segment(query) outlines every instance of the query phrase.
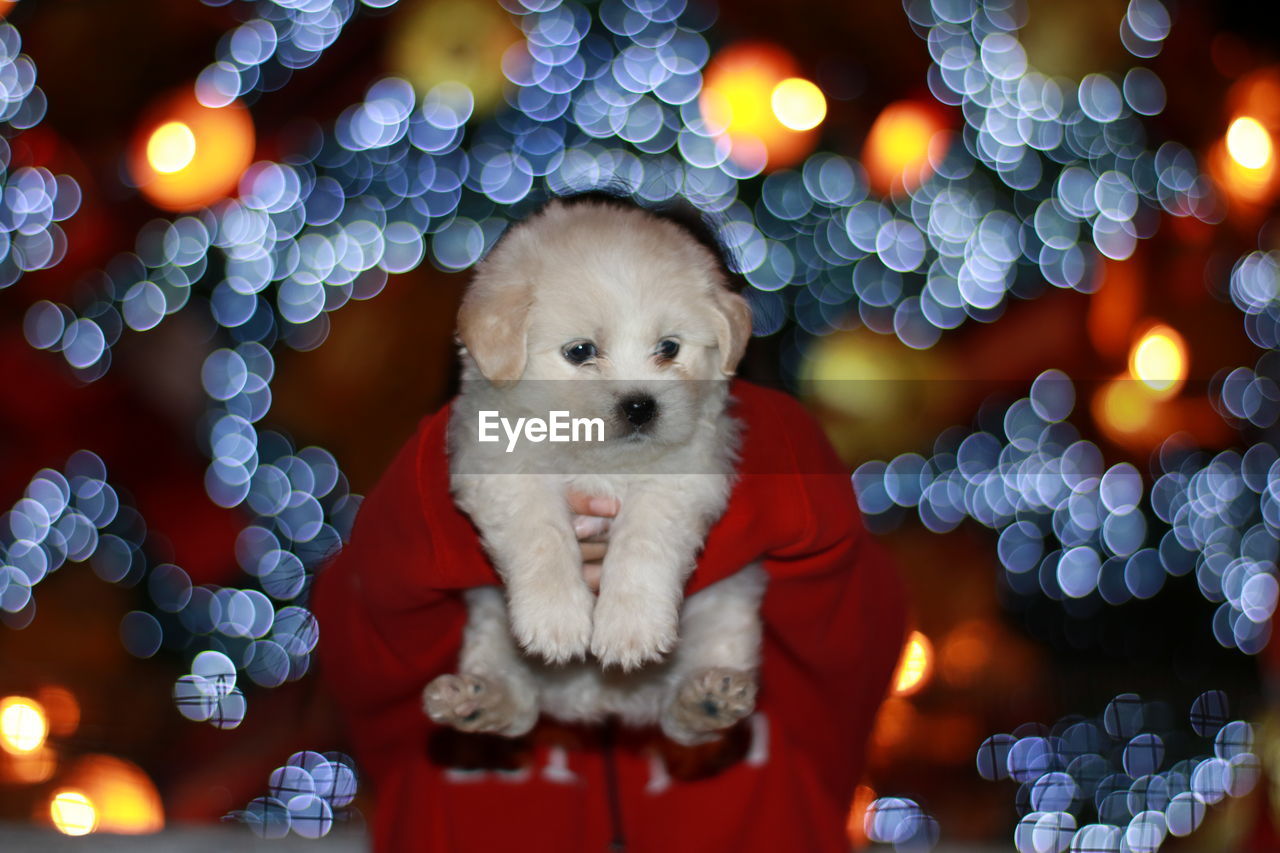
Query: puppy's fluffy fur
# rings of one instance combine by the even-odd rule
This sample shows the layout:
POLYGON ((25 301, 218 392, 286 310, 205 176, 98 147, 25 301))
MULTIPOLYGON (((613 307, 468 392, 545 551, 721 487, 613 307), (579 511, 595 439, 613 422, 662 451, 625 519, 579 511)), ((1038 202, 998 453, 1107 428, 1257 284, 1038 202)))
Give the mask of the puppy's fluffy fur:
POLYGON ((759 608, 766 580, 757 565, 684 600, 683 588, 709 527, 723 514, 732 484, 739 425, 727 413, 728 385, 751 332, 747 302, 729 289, 720 259, 687 228, 623 201, 555 200, 507 233, 478 269, 458 314, 463 366, 462 390, 450 418, 451 486, 457 503, 473 520, 506 588, 472 589, 458 673, 433 680, 423 695, 430 717, 463 730, 518 736, 531 729, 541 711, 567 721, 596 721, 612 713, 631 725, 659 723, 669 737, 686 745, 707 740, 751 711, 754 704, 761 632, 759 608), (479 411, 494 410, 511 419, 562 410, 606 421, 603 443, 520 444, 514 449, 476 441, 479 411), (570 490, 620 498, 597 598, 586 585, 565 494, 570 490), (651 398, 652 417, 637 425, 624 404, 651 398))

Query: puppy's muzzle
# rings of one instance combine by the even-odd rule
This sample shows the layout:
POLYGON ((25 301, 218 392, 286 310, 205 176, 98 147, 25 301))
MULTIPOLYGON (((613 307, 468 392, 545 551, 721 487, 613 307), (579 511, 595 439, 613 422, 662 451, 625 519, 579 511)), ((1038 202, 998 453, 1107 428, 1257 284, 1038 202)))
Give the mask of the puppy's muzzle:
POLYGON ((658 411, 657 403, 653 397, 648 395, 633 395, 622 399, 619 403, 619 409, 627 421, 636 428, 641 428, 655 419, 658 411))

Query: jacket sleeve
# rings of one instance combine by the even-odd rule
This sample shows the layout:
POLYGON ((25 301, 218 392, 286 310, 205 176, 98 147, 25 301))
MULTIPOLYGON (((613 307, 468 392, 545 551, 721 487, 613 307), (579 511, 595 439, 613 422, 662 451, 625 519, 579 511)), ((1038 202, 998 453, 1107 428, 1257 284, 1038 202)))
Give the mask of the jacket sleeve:
POLYGON ((415 434, 403 447, 364 500, 348 543, 317 577, 311 603, 321 627, 320 660, 341 707, 353 720, 388 707, 405 707, 408 724, 418 712, 416 695, 430 678, 453 665, 465 615, 457 589, 498 583, 465 516, 456 509, 449 493, 443 441, 447 410, 424 420, 415 434))
POLYGON ((772 578, 782 578, 845 570, 861 549, 864 532, 848 469, 839 459, 817 422, 802 405, 788 395, 736 382, 737 416, 745 422, 740 475, 725 515, 711 531, 689 588, 690 593, 731 575, 745 565, 763 558, 772 578))

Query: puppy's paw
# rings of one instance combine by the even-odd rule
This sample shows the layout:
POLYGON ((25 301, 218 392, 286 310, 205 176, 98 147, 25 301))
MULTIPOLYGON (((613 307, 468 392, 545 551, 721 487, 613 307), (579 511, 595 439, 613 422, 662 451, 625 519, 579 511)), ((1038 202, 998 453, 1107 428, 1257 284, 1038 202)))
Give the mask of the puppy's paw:
POLYGON ((585 584, 578 577, 572 582, 554 588, 537 589, 528 587, 510 590, 509 606, 512 634, 525 652, 553 664, 563 664, 572 660, 585 658, 592 631, 592 612, 595 598, 585 584))
POLYGON ((465 732, 482 732, 516 736, 526 733, 537 717, 521 707, 506 684, 499 680, 466 674, 437 676, 423 691, 423 706, 428 716, 436 723, 449 726, 465 732))
POLYGON ((670 739, 685 745, 693 745, 713 740, 721 730, 728 728, 751 713, 755 705, 757 682, 753 673, 735 669, 718 667, 695 671, 682 680, 661 716, 661 728, 670 739))
POLYGON ((675 608, 656 602, 647 601, 639 596, 614 595, 602 595, 596 604, 591 642, 591 651, 604 667, 618 667, 625 671, 633 670, 648 663, 658 661, 674 647, 678 632, 678 614, 675 608))

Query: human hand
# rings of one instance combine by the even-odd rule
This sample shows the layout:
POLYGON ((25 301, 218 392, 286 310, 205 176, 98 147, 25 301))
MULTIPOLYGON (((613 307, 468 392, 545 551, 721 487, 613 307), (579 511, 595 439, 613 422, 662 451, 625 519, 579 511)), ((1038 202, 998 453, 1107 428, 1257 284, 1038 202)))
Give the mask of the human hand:
POLYGON ((607 550, 607 541, 612 521, 621 507, 617 498, 588 495, 571 491, 568 495, 569 508, 573 514, 573 527, 580 544, 583 563, 583 579, 593 592, 598 592, 604 556, 607 550))

